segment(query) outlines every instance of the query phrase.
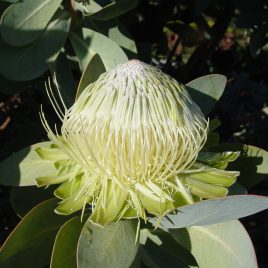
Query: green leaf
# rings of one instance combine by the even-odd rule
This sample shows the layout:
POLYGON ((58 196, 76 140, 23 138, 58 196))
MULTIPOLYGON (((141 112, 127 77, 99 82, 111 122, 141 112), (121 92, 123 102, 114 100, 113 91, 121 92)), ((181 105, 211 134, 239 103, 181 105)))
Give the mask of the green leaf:
POLYGON ((52 20, 48 25, 46 29, 35 42, 23 47, 12 47, 0 41, 0 73, 8 79, 18 81, 24 81, 33 79, 44 73, 50 64, 50 63, 54 61, 67 38, 71 21, 69 13, 59 10, 52 19, 52 20))
POLYGON ((42 176, 48 176, 53 174, 57 171, 54 165, 54 161, 42 160, 35 151, 36 148, 41 147, 49 147, 53 142, 47 141, 48 142, 43 142, 35 144, 29 147, 27 147, 13 154, 9 157, 1 162, 0 165, 1 174, 0 177, 0 184, 10 186, 27 186, 36 185, 35 179, 42 176))
POLYGON ((86 22, 86 26, 92 30, 96 31, 108 37, 118 44, 125 52, 128 56, 129 58, 133 58, 137 57, 137 50, 135 42, 130 34, 123 24, 117 19, 111 19, 113 20, 103 21, 97 21, 87 20, 86 22))
POLYGON ((107 20, 112 18, 117 17, 137 7, 139 0, 130 0, 132 1, 127 0, 105 1, 109 3, 108 5, 102 6, 103 1, 97 0, 94 1, 92 0, 88 6, 84 8, 84 13, 86 16, 90 16, 90 18, 97 20, 107 20))
POLYGON ((0 253, 0 266, 5 268, 24 267, 38 268, 48 264, 57 231, 68 218, 68 217, 60 216, 54 213, 54 209, 57 205, 57 199, 50 199, 37 206, 28 213, 17 226, 10 235, 1 248, 0 253))
POLYGON ((110 38, 119 45, 123 48, 126 54, 133 57, 137 57, 137 50, 135 42, 130 34, 122 23, 121 24, 119 20, 116 20, 116 25, 113 25, 115 26, 109 28, 108 35, 109 39, 110 38))
POLYGON ((93 31, 89 29, 84 28, 70 33, 70 40, 77 56, 78 56, 80 63, 80 68, 83 72, 86 68, 89 62, 95 54, 99 54, 104 64, 106 70, 108 71, 115 67, 118 64, 126 62, 128 59, 126 55, 122 49, 115 42, 103 35, 97 32, 93 31))
POLYGON ((18 1, 12 5, 8 8, 6 10, 2 17, 1 22, 1 34, 3 39, 6 44, 13 46, 23 46, 29 44, 38 38, 56 11, 60 6, 62 0, 24 0, 22 1, 18 1))
POLYGON ((25 187, 12 187, 10 198, 10 200, 12 207, 16 213, 19 217, 23 217, 26 214, 33 208, 40 203, 46 200, 54 197, 53 192, 55 189, 55 187, 50 187, 46 189, 42 188, 42 189, 38 188, 35 186, 29 186, 25 187))
POLYGON ((91 59, 82 75, 82 76, 79 83, 76 95, 76 99, 77 99, 86 87, 91 83, 95 82, 101 74, 105 72, 106 70, 102 61, 99 55, 97 54, 95 54, 91 59))
POLYGON ((186 87, 189 92, 189 93, 192 98, 201 109, 204 114, 204 115, 208 115, 216 103, 222 95, 225 87, 226 85, 227 80, 225 76, 218 74, 210 74, 212 75, 208 75, 200 77, 186 84, 186 87))
MULTIPOLYGON (((186 227, 191 226, 200 226, 219 223, 220 222, 232 220, 248 216, 266 209, 268 209, 268 197, 252 195, 234 195, 221 198, 216 198, 198 202, 191 205, 182 206, 178 208, 176 214, 167 214, 160 222, 160 226, 167 228, 173 229, 186 227)), ((157 219, 151 217, 150 221, 156 225, 157 219)))
POLYGON ((143 241, 139 240, 143 246, 141 251, 142 259, 145 264, 150 267, 157 267, 161 268, 166 267, 197 267, 197 264, 194 258, 189 251, 182 246, 167 232, 162 230, 158 228, 157 230, 153 231, 154 230, 142 229, 140 235, 143 241))
POLYGON ((209 149, 218 152, 227 150, 234 151, 240 151, 240 157, 234 162, 230 163, 227 169, 230 170, 240 170, 240 175, 238 178, 238 182, 242 185, 249 189, 253 187, 268 177, 268 152, 260 148, 249 145, 237 144, 233 144, 223 143, 209 149))
POLYGON ((52 253, 50 268, 57 268, 61 267, 68 268, 72 268, 76 267, 76 255, 78 242, 80 234, 84 224, 84 222, 81 222, 81 218, 82 217, 78 216, 71 219, 64 224, 60 229, 56 237, 52 253))
POLYGON ((232 221, 214 225, 198 227, 192 227, 185 229, 170 230, 171 235, 183 246, 193 254, 200 268, 243 268, 247 267, 256 268, 258 267, 253 246, 247 233, 239 221, 232 221))
POLYGON ((57 58, 55 62, 51 65, 50 70, 54 79, 53 80, 56 85, 59 89, 61 95, 63 99, 64 103, 67 108, 70 108, 73 104, 75 100, 76 88, 76 86, 72 72, 70 64, 65 54, 66 53, 60 53, 57 58))
POLYGON ((103 227, 95 225, 88 220, 83 228, 82 232, 79 239, 78 248, 77 264, 79 268, 97 268, 101 267, 118 268, 122 268, 129 267, 135 258, 137 253, 138 245, 135 241, 136 233, 136 221, 128 220, 110 224, 103 227))

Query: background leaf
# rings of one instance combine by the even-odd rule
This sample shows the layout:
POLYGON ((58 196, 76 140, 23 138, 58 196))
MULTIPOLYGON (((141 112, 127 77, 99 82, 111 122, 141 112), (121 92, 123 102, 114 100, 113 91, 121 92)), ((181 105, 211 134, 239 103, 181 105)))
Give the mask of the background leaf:
POLYGON ((0 251, 0 266, 4 268, 25 267, 29 267, 33 268, 42 267, 49 262, 53 244, 57 231, 68 218, 65 216, 60 216, 54 213, 54 209, 57 205, 57 199, 50 199, 37 206, 28 213, 21 221, 13 231, 5 242, 0 251))
POLYGON ((232 221, 214 225, 198 227, 190 227, 186 229, 179 229, 170 231, 172 235, 180 244, 188 249, 195 257, 200 268, 243 268, 247 267, 254 268, 258 267, 252 243, 246 231, 240 223, 239 221, 232 221))
POLYGON ((77 99, 86 87, 91 83, 95 82, 101 74, 105 72, 106 70, 101 58, 100 57, 98 54, 95 54, 90 61, 87 66, 84 72, 83 73, 79 83, 76 95, 76 99, 77 99))
MULTIPOLYGON (((219 223, 220 222, 232 220, 248 216, 266 209, 268 209, 268 197, 252 195, 235 195, 222 198, 218 198, 201 201, 190 205, 179 207, 176 214, 169 214, 160 221, 160 225, 166 228, 174 229, 186 227, 191 226, 201 226, 219 223)), ((151 219, 152 223, 156 223, 156 219, 151 219)))
POLYGON ((96 12, 91 12, 94 10, 89 10, 84 14, 90 16, 90 18, 97 20, 107 20, 112 18, 117 17, 137 7, 139 1, 137 0, 130 0, 132 1, 127 0, 123 0, 109 1, 110 3, 109 4, 102 7, 102 5, 101 5, 103 1, 96 0, 94 1, 90 1, 89 8, 91 6, 90 5, 94 5, 96 12))
POLYGON ((4 160, 0 163, 0 168, 1 172, 0 179, 0 184, 10 186, 27 186, 36 185, 35 179, 38 177, 55 174, 56 170, 53 161, 42 160, 35 151, 36 148, 41 147, 49 147, 52 142, 48 141, 47 142, 43 142, 35 144, 29 147, 27 147, 13 154, 9 157, 4 160))
POLYGON ((135 241, 136 231, 136 227, 133 220, 120 221, 116 223, 111 223, 103 228, 93 224, 88 220, 83 229, 79 239, 77 261, 78 268, 89 268, 87 267, 96 268, 102 267, 117 268, 122 268, 129 267, 135 258, 137 253, 138 245, 135 241))
POLYGON ((59 7, 62 0, 24 0, 22 1, 17 1, 6 10, 2 17, 1 22, 1 35, 5 43, 6 43, 12 46, 23 46, 29 44, 38 38, 38 37, 46 27, 51 18, 59 7))
POLYGON ((186 84, 186 88, 188 89, 189 93, 192 98, 201 109, 204 114, 204 115, 208 115, 216 103, 220 98, 223 92, 226 85, 227 80, 225 76, 224 75, 216 74, 210 74, 212 75, 208 75, 200 77, 186 84))
POLYGON ((84 224, 84 222, 81 222, 81 217, 77 216, 69 220, 62 226, 57 234, 53 248, 50 267, 53 268, 57 268, 61 267, 68 268, 76 268, 76 256, 78 241, 80 234, 84 224))
POLYGON ((2 41, 0 41, 0 73, 7 78, 11 80, 24 81, 33 79, 39 76, 45 72, 49 66, 50 63, 54 61, 67 38, 71 21, 69 13, 62 11, 58 11, 52 19, 52 20, 48 25, 46 29, 36 41, 27 46, 19 47, 12 47, 7 45, 2 41))
POLYGON ((107 71, 113 68, 118 64, 126 62, 128 59, 126 55, 122 49, 115 42, 103 35, 97 32, 93 31, 89 29, 84 28, 70 33, 70 40, 74 49, 76 54, 80 61, 80 67, 82 71, 84 71, 92 57, 98 53, 102 60, 107 71))
POLYGON ((268 28, 267 24, 264 24, 264 25, 253 31, 250 37, 250 41, 249 45, 250 51, 252 57, 255 58, 259 55, 263 46, 268 42, 267 38, 268 36, 267 31, 268 33, 268 28))

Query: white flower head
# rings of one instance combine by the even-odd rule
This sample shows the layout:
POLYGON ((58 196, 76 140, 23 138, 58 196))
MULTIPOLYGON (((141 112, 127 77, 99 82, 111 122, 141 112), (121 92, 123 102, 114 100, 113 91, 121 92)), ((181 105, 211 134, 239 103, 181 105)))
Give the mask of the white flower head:
MULTIPOLYGON (((62 119, 61 136, 53 132, 48 125, 43 114, 43 122, 48 132, 49 138, 55 143, 54 156, 58 155, 56 163, 59 172, 53 179, 45 177, 37 179, 38 186, 61 183, 55 194, 63 200, 56 212, 64 214, 69 214, 84 207, 88 203, 92 205, 92 221, 102 225, 123 218, 139 217, 146 219, 146 212, 160 217, 181 205, 193 202, 190 190, 190 186, 185 183, 185 175, 193 166, 201 149, 206 141, 208 124, 199 107, 193 102, 184 86, 158 69, 137 60, 131 60, 100 76, 97 81, 88 85, 70 109, 65 111, 62 119)), ((46 158, 44 150, 40 149, 39 154, 46 158)))

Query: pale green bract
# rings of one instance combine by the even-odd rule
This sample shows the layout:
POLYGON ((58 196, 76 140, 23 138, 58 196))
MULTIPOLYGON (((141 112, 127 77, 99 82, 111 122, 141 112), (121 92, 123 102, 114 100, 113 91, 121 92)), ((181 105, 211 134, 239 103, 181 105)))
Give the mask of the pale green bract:
POLYGON ((225 196, 228 192, 227 188, 235 182, 238 172, 230 172, 223 170, 228 162, 234 160, 239 155, 235 153, 229 158, 226 154, 218 155, 203 155, 201 161, 196 160, 206 140, 208 128, 208 123, 199 108, 191 99, 185 87, 156 68, 136 60, 131 60, 100 76, 97 81, 88 85, 69 110, 65 108, 61 110, 52 93, 48 91, 55 110, 62 121, 61 134, 51 130, 42 111, 41 117, 50 139, 55 144, 50 148, 38 148, 37 152, 41 158, 54 161, 58 172, 52 177, 42 177, 37 179, 37 186, 43 186, 54 184, 61 184, 54 193, 62 201, 55 211, 60 214, 70 214, 81 209, 84 210, 87 204, 91 204, 92 212, 90 218, 92 222, 102 225, 125 218, 138 218, 147 219, 147 214, 151 214, 160 218, 182 205, 191 204, 204 198, 209 198, 225 196), (220 168, 216 163, 221 163, 220 168))

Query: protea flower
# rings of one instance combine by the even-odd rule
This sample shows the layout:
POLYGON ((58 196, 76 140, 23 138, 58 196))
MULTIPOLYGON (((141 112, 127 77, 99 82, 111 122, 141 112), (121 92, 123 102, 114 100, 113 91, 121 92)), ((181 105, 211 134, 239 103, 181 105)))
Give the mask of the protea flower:
POLYGON ((43 177, 37 179, 37 186, 43 186, 53 184, 60 184, 54 194, 62 200, 55 211, 60 214, 69 214, 84 208, 87 204, 91 205, 92 213, 90 217, 93 222, 102 225, 125 218, 141 218, 146 220, 148 213, 160 217, 182 205, 190 204, 197 200, 227 195, 227 186, 233 184, 238 173, 221 170, 210 165, 209 158, 203 155, 202 161, 197 162, 197 157, 205 142, 207 135, 208 123, 198 106, 192 101, 185 87, 166 74, 151 66, 136 60, 131 60, 100 76, 98 80, 88 85, 71 108, 62 112, 57 109, 57 103, 53 103, 62 121, 61 134, 52 131, 42 113, 43 123, 53 144, 50 149, 42 148, 37 149, 38 154, 44 159, 55 161, 55 165, 58 171, 54 177, 43 177))

